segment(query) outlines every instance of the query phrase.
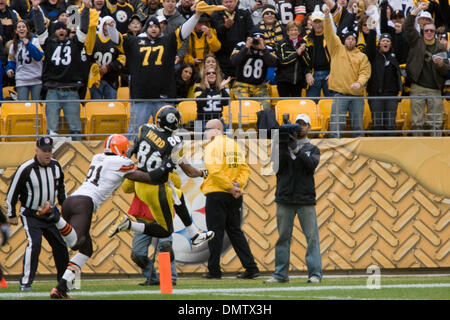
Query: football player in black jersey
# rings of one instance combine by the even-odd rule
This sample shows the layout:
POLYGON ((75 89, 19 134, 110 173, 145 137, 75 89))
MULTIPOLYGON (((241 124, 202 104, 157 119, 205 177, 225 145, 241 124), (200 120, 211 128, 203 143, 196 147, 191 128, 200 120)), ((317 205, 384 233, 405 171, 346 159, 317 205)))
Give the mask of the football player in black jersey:
MULTIPOLYGON (((165 105, 157 112, 155 125, 145 124, 140 127, 132 149, 130 150, 129 155, 136 154, 138 169, 149 173, 151 184, 138 182, 134 183, 135 192, 137 197, 147 204, 155 220, 153 223, 132 222, 127 216, 123 216, 117 225, 110 230, 109 237, 114 236, 117 232, 130 230, 161 238, 169 237, 174 232, 173 221, 173 210, 179 216, 185 226, 193 245, 197 245, 205 241, 211 240, 215 233, 211 231, 199 232, 193 224, 185 203, 183 195, 179 196, 169 178, 169 173, 176 167, 172 155, 181 153, 182 147, 182 138, 173 132, 179 127, 181 116, 177 109, 170 105, 165 105)), ((196 169, 182 158, 177 163, 184 172, 190 177, 205 177, 208 173, 204 170, 196 169)))

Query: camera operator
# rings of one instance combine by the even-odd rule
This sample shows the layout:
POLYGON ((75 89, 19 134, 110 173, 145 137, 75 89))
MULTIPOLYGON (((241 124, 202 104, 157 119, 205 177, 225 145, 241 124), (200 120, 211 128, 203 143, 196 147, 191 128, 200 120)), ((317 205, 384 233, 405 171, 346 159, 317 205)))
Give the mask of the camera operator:
MULTIPOLYGON (((247 37, 246 42, 241 42, 237 44, 231 55, 231 64, 236 67, 236 81, 234 82, 232 90, 236 97, 266 97, 270 96, 265 81, 268 67, 275 67, 277 64, 277 58, 271 47, 265 45, 263 32, 257 28, 252 32, 252 37, 247 37)), ((270 109, 271 105, 269 101, 260 101, 265 110, 270 109)))
POLYGON ((317 146, 311 144, 307 136, 311 125, 310 118, 305 114, 301 114, 296 117, 295 124, 285 124, 280 127, 279 158, 277 176, 277 185, 275 194, 277 227, 279 236, 275 246, 275 273, 264 283, 284 283, 289 281, 288 273, 290 262, 290 248, 294 219, 297 214, 303 232, 307 241, 307 247, 305 259, 308 271, 308 283, 320 283, 322 276, 322 268, 317 220, 315 208, 316 200, 314 173, 320 159, 320 151, 317 146))

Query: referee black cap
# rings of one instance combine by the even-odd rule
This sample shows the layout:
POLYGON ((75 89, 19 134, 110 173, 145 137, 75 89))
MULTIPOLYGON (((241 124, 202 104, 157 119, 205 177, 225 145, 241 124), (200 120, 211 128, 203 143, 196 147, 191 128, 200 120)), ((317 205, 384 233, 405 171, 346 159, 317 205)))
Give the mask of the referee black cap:
POLYGON ((53 140, 51 137, 47 136, 43 136, 38 138, 36 143, 37 147, 44 151, 48 152, 52 151, 53 147, 53 140))

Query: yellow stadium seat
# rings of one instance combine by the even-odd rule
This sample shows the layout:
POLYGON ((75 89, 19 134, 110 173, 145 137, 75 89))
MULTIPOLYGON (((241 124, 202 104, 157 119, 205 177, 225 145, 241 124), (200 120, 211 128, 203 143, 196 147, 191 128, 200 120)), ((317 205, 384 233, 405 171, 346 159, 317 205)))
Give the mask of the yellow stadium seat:
MULTIPOLYGON (((444 120, 443 129, 446 130, 450 130, 450 101, 444 98, 443 100, 444 114, 444 120)), ((447 135, 449 135, 448 133, 447 135)))
POLYGON ((303 113, 309 115, 311 122, 311 131, 322 131, 322 123, 321 118, 319 115, 318 108, 316 104, 313 100, 305 99, 293 100, 292 98, 287 100, 282 100, 278 101, 275 107, 276 118, 279 124, 283 124, 283 115, 288 113, 290 122, 294 124, 296 116, 303 113))
POLYGON ((403 98, 400 102, 398 106, 398 110, 397 113, 401 113, 402 114, 404 119, 404 123, 402 129, 405 130, 410 130, 411 128, 411 114, 410 99, 408 98, 403 98))
POLYGON ((320 99, 318 103, 318 112, 321 119, 322 127, 321 131, 329 131, 329 126, 330 118, 332 107, 333 100, 331 99, 320 99))
POLYGON ((363 123, 363 130, 368 130, 369 128, 372 123, 372 117, 369 105, 367 99, 364 99, 364 104, 363 123))
POLYGON ((87 138, 90 140, 103 140, 107 135, 115 133, 119 134, 126 133, 128 124, 126 108, 122 103, 113 101, 105 102, 90 102, 86 103, 85 110, 87 123, 86 128, 86 133, 91 134, 96 134, 105 133, 105 136, 94 136, 87 138))
MULTIPOLYGON (((130 92, 129 87, 119 87, 117 91, 117 99, 120 100, 129 100, 130 98, 130 92)), ((125 101, 121 101, 121 102, 126 108, 128 120, 129 120, 130 114, 130 102, 125 101)))
MULTIPOLYGON (((64 119, 64 114, 63 109, 61 109, 60 114, 59 130, 58 133, 61 134, 69 134, 70 132, 68 124, 65 118, 64 119)), ((82 133, 86 133, 86 124, 87 120, 86 117, 85 106, 82 104, 80 104, 80 117, 81 123, 82 133)))
POLYGON ((193 127, 193 124, 196 119, 197 115, 197 105, 196 101, 190 100, 188 101, 181 101, 177 106, 177 108, 181 115, 182 125, 189 128, 193 127))
POLYGON ((222 112, 225 123, 229 123, 230 116, 229 114, 231 108, 231 118, 234 129, 238 127, 240 121, 241 126, 256 127, 257 117, 257 112, 263 109, 259 101, 251 100, 232 100, 228 106, 224 106, 222 112), (241 116, 239 116, 241 110, 241 116))
MULTIPOLYGON (((0 108, 1 112, 1 129, 2 135, 30 135, 43 134, 45 131, 43 107, 38 103, 24 102, 26 103, 3 103, 0 108)), ((33 141, 37 139, 35 137, 11 138, 6 138, 6 141, 33 141)))

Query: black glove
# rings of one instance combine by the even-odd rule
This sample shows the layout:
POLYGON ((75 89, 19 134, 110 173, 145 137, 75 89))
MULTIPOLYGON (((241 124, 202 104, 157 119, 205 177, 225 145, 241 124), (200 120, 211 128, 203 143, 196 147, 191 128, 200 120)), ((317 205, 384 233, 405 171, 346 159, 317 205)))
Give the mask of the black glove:
POLYGON ((209 169, 200 169, 201 173, 201 178, 202 176, 205 180, 207 178, 209 173, 208 170, 209 169))
POLYGON ((169 158, 162 162, 161 166, 153 170, 148 173, 152 182, 156 182, 162 178, 165 175, 174 170, 175 166, 175 163, 171 160, 173 159, 169 158))

